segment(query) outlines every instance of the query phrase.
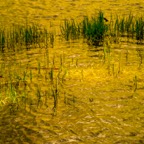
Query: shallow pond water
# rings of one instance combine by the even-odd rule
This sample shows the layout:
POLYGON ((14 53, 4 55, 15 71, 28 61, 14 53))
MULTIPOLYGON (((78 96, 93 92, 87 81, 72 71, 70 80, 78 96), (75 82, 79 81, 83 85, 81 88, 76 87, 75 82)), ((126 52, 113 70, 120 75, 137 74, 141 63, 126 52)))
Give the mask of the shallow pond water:
MULTIPOLYGON (((138 45, 131 40, 128 42, 121 39, 119 43, 107 43, 99 47, 89 46, 83 39, 67 41, 57 38, 53 47, 46 48, 40 47, 28 50, 12 51, 1 53, 0 66, 0 97, 5 95, 6 99, 0 99, 1 104, 0 127, 0 144, 57 144, 61 143, 65 144, 69 143, 74 144, 96 144, 137 144, 144 143, 144 65, 143 63, 144 53, 143 45, 138 45), (11 98, 14 103, 6 103, 11 98), (20 99, 15 98, 20 96, 20 99)), ((2 17, 1 22, 7 26, 14 23, 20 23, 25 22, 26 16, 30 22, 37 22, 45 26, 51 21, 53 27, 56 31, 62 19, 69 17, 78 19, 86 15, 94 14, 94 11, 101 9, 105 12, 108 18, 111 12, 115 14, 120 11, 122 15, 127 14, 131 11, 135 13, 139 14, 139 8, 143 14, 144 1, 125 1, 121 2, 120 0, 98 1, 90 0, 89 2, 81 0, 80 1, 74 0, 61 1, 29 0, 24 1, 18 0, 0 2, 1 7, 0 11, 2 17)))

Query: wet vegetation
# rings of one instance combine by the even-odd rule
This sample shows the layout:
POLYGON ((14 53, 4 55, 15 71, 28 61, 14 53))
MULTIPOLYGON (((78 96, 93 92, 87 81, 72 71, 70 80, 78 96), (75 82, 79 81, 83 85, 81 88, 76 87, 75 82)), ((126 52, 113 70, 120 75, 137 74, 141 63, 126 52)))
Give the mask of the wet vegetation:
POLYGON ((87 17, 85 17, 82 23, 83 24, 82 27, 82 32, 83 36, 87 39, 90 44, 98 46, 104 41, 105 34, 108 30, 108 26, 105 23, 104 16, 102 12, 99 12, 98 17, 92 17, 89 21, 89 18, 87 17))
POLYGON ((142 17, 135 17, 131 14, 129 14, 129 16, 122 17, 116 16, 117 17, 112 17, 108 20, 104 17, 104 13, 101 11, 100 11, 97 16, 94 16, 90 18, 86 17, 85 16, 81 23, 76 22, 73 20, 65 20, 64 24, 61 27, 61 32, 65 39, 68 40, 71 38, 75 38, 75 39, 79 38, 79 35, 83 36, 82 37, 87 39, 88 43, 93 45, 98 46, 102 44, 105 38, 110 38, 111 36, 112 40, 113 40, 120 37, 124 37, 131 38, 137 40, 137 43, 142 43, 144 36, 143 37, 144 29, 144 21, 142 17))
POLYGON ((13 25, 9 28, 0 28, 0 49, 3 53, 4 51, 4 49, 11 50, 18 50, 19 45, 20 46, 19 50, 23 48, 29 49, 32 46, 36 48, 49 45, 53 45, 54 41, 54 34, 52 32, 48 32, 48 30, 44 28, 43 28, 37 24, 25 24, 24 26, 20 25, 13 25))
MULTIPOLYGON (((76 22, 74 19, 72 20, 65 19, 63 25, 62 23, 60 27, 61 33, 60 35, 66 40, 83 38, 82 37, 87 40, 88 44, 98 46, 102 44, 105 38, 110 38, 115 39, 121 37, 125 37, 132 38, 137 40, 137 43, 142 43, 144 38, 144 21, 142 17, 135 17, 131 14, 128 15, 130 16, 119 18, 121 17, 116 16, 116 19, 111 17, 109 21, 104 17, 104 12, 100 11, 97 16, 93 16, 90 18, 86 16, 84 18, 81 22, 76 22)), ((32 24, 30 25, 26 23, 25 26, 15 25, 14 25, 7 29, 2 27, 0 29, 0 48, 3 52, 5 48, 12 49, 16 49, 14 48, 18 45, 25 46, 27 49, 32 45, 39 48, 42 43, 47 45, 48 43, 53 46, 54 42, 54 37, 55 37, 53 32, 48 32, 47 28, 43 28, 36 24, 32 24)))
POLYGON ((131 49, 126 47, 122 48, 121 46, 124 42, 135 44, 143 44, 144 35, 144 21, 142 17, 135 17, 131 14, 126 17, 119 17, 106 19, 103 12, 101 11, 95 16, 90 17, 86 16, 79 22, 72 20, 65 19, 60 26, 60 35, 58 35, 51 30, 37 24, 13 25, 8 28, 0 27, 0 53, 1 57, 0 62, 0 110, 1 114, 0 121, 0 129, 2 132, 0 136, 0 143, 45 143, 49 142, 54 143, 67 143, 76 142, 81 143, 98 142, 103 143, 105 138, 110 143, 140 143, 144 143, 143 130, 144 117, 143 116, 143 92, 144 88, 143 73, 143 63, 144 51, 141 47, 136 49, 133 53, 136 57, 135 59, 130 55, 131 49), (55 42, 63 43, 64 39, 68 42, 68 48, 61 49, 60 45, 55 52, 55 42), (76 45, 77 48, 74 49, 74 42, 78 40, 83 42, 82 46, 76 45), (134 128, 132 122, 137 123, 134 128), (91 129, 86 130, 85 126, 91 129), (69 51, 72 47, 73 52, 69 51), (115 44, 119 44, 117 47, 115 44))

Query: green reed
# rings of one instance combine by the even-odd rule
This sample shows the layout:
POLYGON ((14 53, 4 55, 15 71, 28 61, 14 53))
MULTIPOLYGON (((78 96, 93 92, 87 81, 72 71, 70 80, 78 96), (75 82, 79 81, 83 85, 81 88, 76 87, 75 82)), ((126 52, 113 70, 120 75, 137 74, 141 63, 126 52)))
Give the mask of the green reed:
POLYGON ((69 41, 67 40, 73 39, 77 39, 80 35, 80 25, 79 24, 74 21, 76 20, 69 20, 65 19, 64 22, 65 23, 60 26, 61 34, 65 39, 65 40, 69 41))
POLYGON ((126 19, 122 18, 119 23, 119 26, 118 27, 122 37, 123 35, 124 37, 125 29, 125 20, 126 19))
POLYGON ((136 34, 136 40, 140 41, 141 42, 143 40, 144 36, 144 21, 142 17, 141 17, 137 19, 136 22, 135 28, 136 34))
POLYGON ((43 38, 43 30, 42 30, 36 25, 30 25, 32 26, 27 26, 23 28, 23 36, 26 47, 27 49, 30 45, 35 44, 39 44, 44 41, 43 38))
POLYGON ((41 44, 47 44, 46 47, 49 43, 53 48, 54 42, 54 33, 48 33, 48 30, 42 27, 35 23, 31 24, 20 25, 12 25, 8 28, 6 28, 0 27, 0 47, 1 51, 4 51, 4 48, 7 48, 9 50, 13 50, 15 51, 16 49, 25 48, 29 49, 30 48, 33 46, 34 47, 41 47, 41 44))
POLYGON ((133 83, 134 91, 135 93, 138 87, 138 79, 136 75, 133 79, 133 83))
POLYGON ((68 72, 69 71, 65 70, 63 75, 62 78, 62 83, 63 83, 68 72))
POLYGON ((4 30, 0 30, 0 48, 3 53, 5 46, 6 38, 4 30))
POLYGON ((38 62, 38 74, 42 73, 41 72, 41 65, 39 60, 38 62))
POLYGON ((99 45, 104 40, 105 34, 108 30, 108 27, 106 23, 105 24, 104 16, 103 12, 100 11, 97 17, 93 16, 94 17, 88 18, 87 16, 80 22, 79 23, 74 20, 69 20, 65 19, 63 24, 60 26, 61 34, 67 41, 71 39, 77 39, 82 37, 80 36, 82 36, 87 39, 88 43, 92 44, 93 45, 99 45))
POLYGON ((52 67, 49 73, 49 77, 51 82, 53 83, 54 79, 54 71, 52 67))
POLYGON ((97 45, 96 46, 100 45, 101 42, 103 42, 105 35, 105 34, 108 30, 108 26, 106 25, 104 20, 104 16, 103 12, 100 11, 97 17, 93 17, 90 19, 87 17, 86 16, 82 22, 82 33, 83 35, 88 41, 90 43, 93 45, 97 45))
POLYGON ((54 115, 56 115, 56 111, 58 104, 59 88, 58 89, 59 81, 58 77, 57 76, 55 85, 52 86, 52 95, 54 99, 54 106, 53 107, 54 115))
POLYGON ((23 76, 22 80, 25 81, 26 81, 27 72, 25 71, 23 72, 23 76))
POLYGON ((50 44, 53 48, 54 47, 55 37, 54 33, 52 32, 49 33, 49 38, 50 44))
POLYGON ((135 17, 130 13, 129 15, 125 17, 121 17, 121 18, 117 16, 114 23, 114 26, 112 25, 109 26, 114 28, 112 37, 119 36, 117 37, 122 37, 135 38, 138 42, 142 42, 142 41, 144 37, 144 21, 142 17, 135 17))
POLYGON ((64 36, 65 40, 69 40, 70 38, 71 29, 71 25, 69 21, 65 19, 64 21, 64 25, 62 25, 60 26, 61 30, 61 34, 64 36))
MULTIPOLYGON (((144 35, 144 21, 142 17, 134 17, 131 13, 127 16, 116 16, 115 18, 111 16, 111 17, 110 21, 106 22, 103 11, 99 11, 98 15, 94 16, 93 15, 90 19, 88 16, 84 17, 82 21, 78 22, 74 19, 70 20, 66 19, 63 21, 65 22, 60 25, 60 30, 61 34, 60 35, 64 37, 65 40, 75 39, 82 38, 82 37, 87 40, 88 44, 91 44, 97 46, 101 45, 107 36, 115 40, 114 41, 118 42, 119 37, 123 37, 134 38, 140 43, 143 41, 144 35)), ((8 28, 3 28, 1 25, 0 30, 0 48, 2 52, 3 52, 5 48, 11 49, 15 50, 23 47, 29 49, 32 47, 39 47, 43 46, 47 48, 49 46, 53 47, 56 38, 56 34, 53 32, 48 32, 48 30, 39 25, 35 23, 31 24, 26 23, 25 25, 13 25, 8 28)))
POLYGON ((30 78, 31 83, 33 78, 32 70, 30 70, 29 76, 30 78))
POLYGON ((142 49, 138 48, 136 49, 139 59, 139 67, 140 69, 143 63, 143 58, 144 54, 142 49))
POLYGON ((39 87, 37 87, 37 94, 36 92, 37 100, 37 109, 39 107, 41 102, 42 102, 41 98, 42 96, 41 95, 41 91, 39 87))
POLYGON ((11 102, 14 103, 16 102, 17 97, 17 93, 14 87, 12 82, 10 82, 9 87, 9 91, 10 89, 9 93, 9 97, 11 102))
POLYGON ((85 38, 88 40, 89 44, 98 45, 102 43, 106 37, 110 37, 108 38, 111 39, 115 42, 119 42, 120 38, 121 37, 125 37, 134 39, 135 38, 138 42, 142 42, 144 35, 144 21, 142 17, 134 17, 131 13, 127 16, 118 16, 114 17, 111 15, 110 21, 106 22, 104 16, 104 14, 100 11, 97 17, 92 17, 91 19, 87 17, 84 17, 83 21, 81 23, 81 32, 84 38, 85 38))
POLYGON ((127 32, 128 36, 129 37, 133 35, 134 30, 133 29, 134 25, 133 20, 134 20, 134 16, 130 13, 129 15, 125 20, 125 31, 127 32))

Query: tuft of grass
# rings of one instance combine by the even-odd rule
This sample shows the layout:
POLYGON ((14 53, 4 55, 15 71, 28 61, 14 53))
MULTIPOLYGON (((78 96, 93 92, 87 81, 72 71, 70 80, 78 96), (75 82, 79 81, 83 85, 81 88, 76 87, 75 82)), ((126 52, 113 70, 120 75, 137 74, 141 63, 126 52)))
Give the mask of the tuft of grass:
POLYGON ((127 33, 128 37, 130 37, 133 33, 134 32, 133 29, 134 24, 133 23, 134 18, 132 14, 130 13, 128 17, 126 18, 125 23, 125 30, 127 33))
POLYGON ((93 17, 90 19, 87 17, 86 16, 82 22, 82 33, 85 39, 86 38, 89 41, 87 42, 93 45, 98 46, 103 42, 105 35, 105 34, 108 30, 108 26, 106 25, 104 20, 104 16, 103 12, 100 11, 98 15, 98 17, 93 17))
POLYGON ((69 20, 65 19, 64 22, 65 23, 61 25, 60 28, 62 36, 66 39, 64 40, 68 40, 67 41, 71 39, 75 39, 79 38, 80 34, 80 31, 81 27, 80 29, 80 24, 76 23, 75 20, 69 20))
POLYGON ((15 51, 16 49, 23 48, 30 49, 32 47, 41 47, 41 44, 46 44, 46 48, 48 45, 49 44, 53 46, 54 44, 54 33, 49 33, 47 32, 49 31, 35 23, 31 24, 19 25, 13 25, 8 28, 4 28, 0 27, 0 48, 3 53, 5 48, 9 49, 7 50, 13 50, 15 51))

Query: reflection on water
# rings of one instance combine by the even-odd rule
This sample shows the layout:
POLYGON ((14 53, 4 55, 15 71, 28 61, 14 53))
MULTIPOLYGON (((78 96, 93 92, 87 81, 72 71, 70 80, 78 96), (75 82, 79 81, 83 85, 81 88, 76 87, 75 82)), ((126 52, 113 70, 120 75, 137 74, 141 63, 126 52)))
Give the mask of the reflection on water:
MULTIPOLYGON (((57 40, 53 48, 43 49, 45 48, 38 48, 30 50, 24 50, 16 52, 10 52, 1 54, 0 65, 0 97, 5 96, 7 99, 0 99, 2 106, 0 112, 0 144, 19 144, 23 143, 38 144, 81 143, 116 144, 133 143, 137 144, 144 143, 144 110, 143 106, 144 102, 144 69, 143 58, 144 54, 143 45, 139 45, 129 42, 122 42, 115 44, 106 44, 97 48, 88 45, 82 40, 66 42, 57 40), (9 98, 13 100, 12 104, 6 103, 9 98)), ((3 15, 2 23, 7 22, 8 17, 13 24, 13 19, 18 13, 18 17, 15 18, 16 22, 23 22, 25 15, 33 21, 37 20, 41 23, 45 25, 48 20, 54 20, 58 22, 65 17, 69 16, 74 17, 78 17, 82 16, 91 9, 97 9, 97 6, 104 8, 105 12, 114 8, 115 12, 119 9, 130 8, 133 4, 135 12, 142 3, 143 5, 143 0, 138 3, 125 1, 121 4, 120 1, 110 1, 106 3, 102 1, 97 2, 93 1, 44 1, 25 1, 15 0, 9 1, 1 2, 1 15, 3 15)))

